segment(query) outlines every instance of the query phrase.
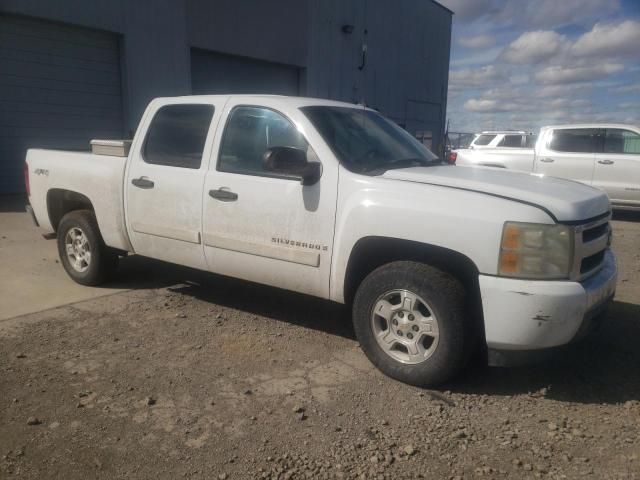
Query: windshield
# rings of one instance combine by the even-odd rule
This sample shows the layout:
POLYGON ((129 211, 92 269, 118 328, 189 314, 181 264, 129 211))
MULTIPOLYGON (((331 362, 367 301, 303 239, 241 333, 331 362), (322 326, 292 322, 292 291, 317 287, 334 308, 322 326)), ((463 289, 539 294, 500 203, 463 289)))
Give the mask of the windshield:
POLYGON ((437 157, 402 128, 373 111, 363 109, 346 107, 314 106, 300 108, 328 144, 340 162, 348 169, 357 173, 380 174, 389 169, 432 164, 439 161, 437 157))

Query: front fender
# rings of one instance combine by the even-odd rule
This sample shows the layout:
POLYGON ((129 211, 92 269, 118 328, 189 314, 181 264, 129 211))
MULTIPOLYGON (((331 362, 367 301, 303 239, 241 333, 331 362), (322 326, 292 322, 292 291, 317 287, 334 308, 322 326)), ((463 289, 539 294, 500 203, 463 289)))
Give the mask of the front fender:
POLYGON ((504 221, 511 220, 545 223, 550 223, 549 216, 537 207, 481 193, 446 187, 387 179, 380 177, 365 177, 347 172, 341 174, 330 285, 330 299, 344 303, 344 285, 349 259, 358 240, 372 236, 402 239, 444 248, 461 254, 470 259, 477 267, 480 273, 493 275, 497 273, 499 249, 504 221))

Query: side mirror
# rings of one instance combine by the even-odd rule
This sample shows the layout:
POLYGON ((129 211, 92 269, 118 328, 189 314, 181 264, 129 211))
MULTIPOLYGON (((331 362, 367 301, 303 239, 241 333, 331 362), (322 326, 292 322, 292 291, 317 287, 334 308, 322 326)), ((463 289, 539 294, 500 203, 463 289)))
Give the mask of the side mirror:
POLYGON ((300 179, 302 185, 312 185, 318 182, 322 173, 322 167, 320 163, 316 162, 309 162, 305 151, 301 149, 293 147, 272 147, 266 151, 263 157, 264 170, 289 177, 300 179))

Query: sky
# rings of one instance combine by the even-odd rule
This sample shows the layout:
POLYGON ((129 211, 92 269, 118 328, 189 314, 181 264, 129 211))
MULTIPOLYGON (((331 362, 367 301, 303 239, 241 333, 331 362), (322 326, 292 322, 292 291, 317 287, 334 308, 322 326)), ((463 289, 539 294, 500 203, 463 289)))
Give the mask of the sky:
POLYGON ((536 131, 543 125, 569 123, 608 122, 640 124, 640 0, 439 0, 442 4, 454 11, 447 114, 451 132, 475 132, 491 129, 520 129, 536 131))

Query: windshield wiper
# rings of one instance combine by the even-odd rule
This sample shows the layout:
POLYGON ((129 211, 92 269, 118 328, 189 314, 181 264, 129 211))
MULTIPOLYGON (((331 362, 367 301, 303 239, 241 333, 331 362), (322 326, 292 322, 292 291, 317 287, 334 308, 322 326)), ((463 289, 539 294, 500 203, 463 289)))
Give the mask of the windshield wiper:
POLYGON ((414 158, 405 158, 392 160, 379 163, 373 165, 367 170, 372 171, 379 171, 382 173, 386 171, 391 169, 404 168, 412 166, 429 166, 435 163, 440 163, 440 160, 436 158, 437 159, 429 160, 424 158, 416 157, 414 158))

